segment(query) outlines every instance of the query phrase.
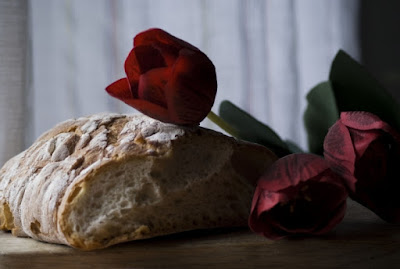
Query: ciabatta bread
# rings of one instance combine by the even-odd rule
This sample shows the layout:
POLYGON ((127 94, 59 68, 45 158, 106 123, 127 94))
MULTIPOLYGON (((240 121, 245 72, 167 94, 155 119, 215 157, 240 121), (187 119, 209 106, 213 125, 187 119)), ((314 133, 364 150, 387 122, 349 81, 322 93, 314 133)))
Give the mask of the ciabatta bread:
POLYGON ((142 115, 99 114, 64 122, 42 135, 31 147, 8 161, 0 171, 0 229, 9 230, 16 236, 26 236, 48 242, 59 243, 86 250, 101 248, 122 242, 196 229, 241 226, 246 225, 256 180, 261 173, 276 159, 275 155, 262 146, 238 141, 217 132, 199 127, 179 127, 175 125, 162 123, 142 115))

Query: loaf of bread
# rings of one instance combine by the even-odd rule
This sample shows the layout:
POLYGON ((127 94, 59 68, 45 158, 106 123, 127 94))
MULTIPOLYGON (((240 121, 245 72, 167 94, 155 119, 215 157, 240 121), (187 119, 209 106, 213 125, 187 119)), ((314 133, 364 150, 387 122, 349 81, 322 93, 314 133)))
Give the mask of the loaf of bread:
POLYGON ((246 226, 256 179, 277 157, 263 146, 238 141, 215 131, 199 127, 182 127, 157 121, 142 115, 97 114, 63 122, 44 134, 29 148, 7 162, 0 171, 0 229, 10 231, 16 236, 31 237, 38 240, 66 245, 85 250, 103 248, 117 243, 197 229, 242 226, 246 226))

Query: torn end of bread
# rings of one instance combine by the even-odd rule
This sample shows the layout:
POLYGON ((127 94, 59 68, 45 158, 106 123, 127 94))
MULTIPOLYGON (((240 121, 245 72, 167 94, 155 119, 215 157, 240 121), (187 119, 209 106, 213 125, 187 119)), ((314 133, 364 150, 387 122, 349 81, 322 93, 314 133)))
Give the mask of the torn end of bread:
POLYGON ((0 171, 0 229, 11 230, 17 236, 27 236, 44 241, 69 245, 84 250, 103 248, 117 243, 197 229, 246 226, 256 179, 277 157, 263 146, 238 141, 214 131, 199 127, 191 128, 165 124, 141 115, 101 114, 64 122, 43 135, 28 149, 7 162, 0 171))

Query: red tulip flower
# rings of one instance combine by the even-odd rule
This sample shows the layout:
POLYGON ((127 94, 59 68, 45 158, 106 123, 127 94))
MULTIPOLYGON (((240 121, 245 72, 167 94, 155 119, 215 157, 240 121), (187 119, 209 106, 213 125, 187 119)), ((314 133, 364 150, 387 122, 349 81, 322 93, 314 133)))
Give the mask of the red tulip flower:
POLYGON ((350 191, 349 194, 351 198, 372 210, 383 219, 389 222, 400 223, 400 200, 398 191, 400 190, 400 134, 387 124, 378 118, 377 116, 367 112, 343 112, 338 120, 330 129, 325 139, 324 146, 324 156, 328 160, 335 171, 345 178, 350 191))
POLYGON ((253 199, 251 213, 249 219, 249 226, 255 232, 261 234, 270 239, 278 239, 287 236, 297 234, 322 234, 328 232, 342 220, 344 216, 346 207, 347 190, 340 177, 330 169, 329 164, 322 158, 316 155, 308 154, 292 154, 284 157, 275 162, 259 180, 253 199))
POLYGON ((198 125, 207 115, 211 111, 215 98, 217 87, 215 68, 213 64, 207 56, 197 48, 186 42, 171 35, 160 29, 150 29, 137 35, 134 39, 134 47, 129 54, 125 62, 125 71, 127 76, 109 85, 106 90, 109 94, 151 117, 164 122, 186 125, 198 125))

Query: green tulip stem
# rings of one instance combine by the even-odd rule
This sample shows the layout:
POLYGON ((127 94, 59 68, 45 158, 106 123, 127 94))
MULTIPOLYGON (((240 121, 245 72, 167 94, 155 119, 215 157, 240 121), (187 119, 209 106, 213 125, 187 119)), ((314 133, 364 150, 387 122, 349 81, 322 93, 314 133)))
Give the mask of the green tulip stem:
POLYGON ((217 125, 218 126, 227 133, 234 137, 238 137, 237 132, 236 130, 220 117, 213 112, 211 110, 207 116, 207 118, 217 125))

